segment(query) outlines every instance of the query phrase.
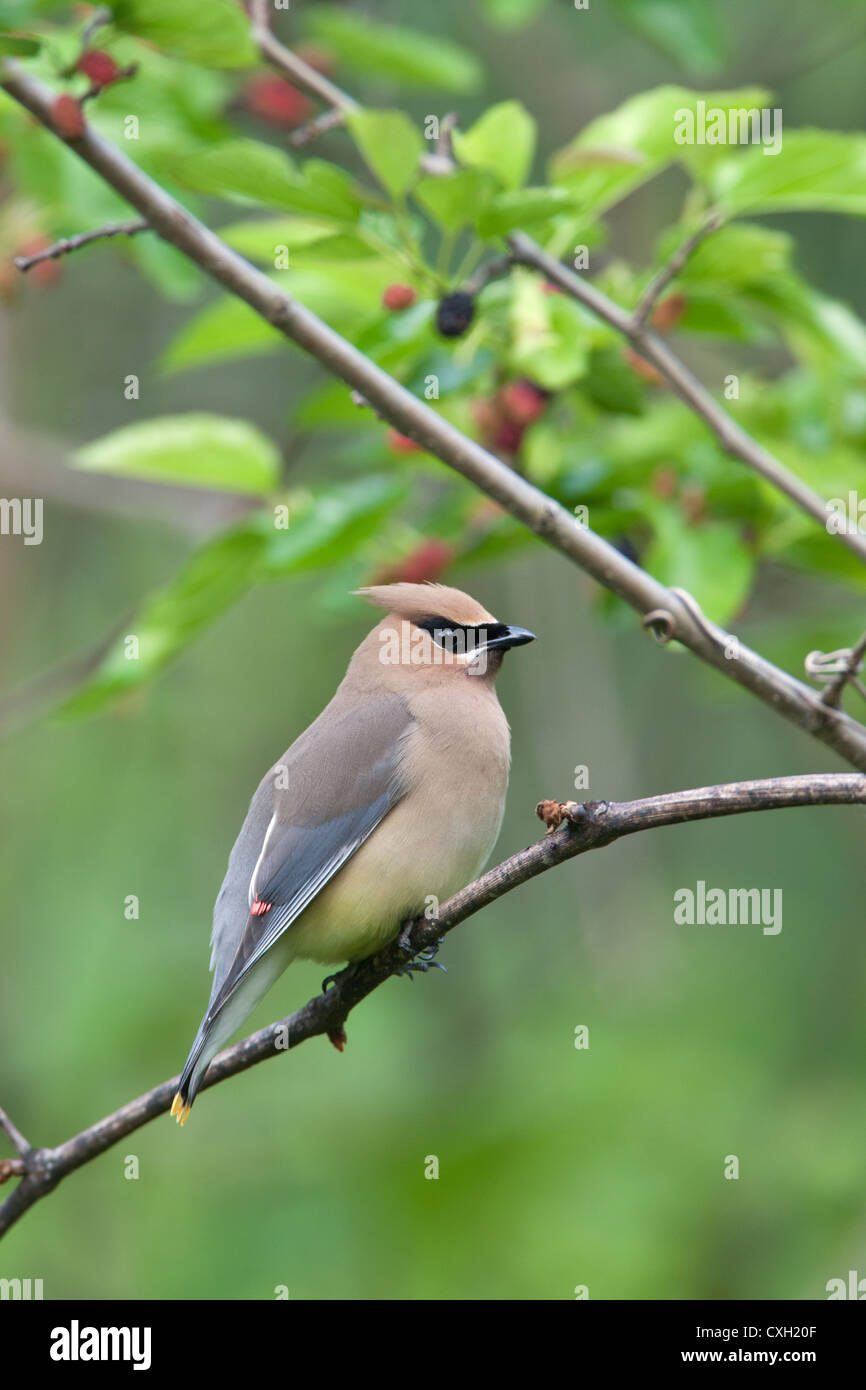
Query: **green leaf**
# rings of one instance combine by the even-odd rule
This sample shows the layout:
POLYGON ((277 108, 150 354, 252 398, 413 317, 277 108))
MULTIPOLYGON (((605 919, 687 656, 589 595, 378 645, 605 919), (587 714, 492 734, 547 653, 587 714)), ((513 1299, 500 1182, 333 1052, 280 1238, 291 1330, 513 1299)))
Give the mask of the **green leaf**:
POLYGON ((171 373, 218 362, 267 354, 286 344, 286 339, 271 325, 246 303, 230 296, 214 302, 186 321, 159 359, 159 370, 171 373))
POLYGON ((682 587, 695 597, 706 615, 712 621, 723 623, 735 616, 743 606, 751 590, 755 569, 755 558, 742 539, 740 529, 731 522, 714 522, 696 525, 689 525, 681 513, 669 506, 653 508, 652 520, 655 526, 655 536, 644 559, 645 568, 664 584, 682 587))
POLYGON ((133 34, 154 44, 158 47, 208 65, 227 68, 251 66, 258 61, 258 54, 250 36, 249 23, 241 7, 230 0, 209 0, 203 5, 200 0, 112 0, 111 8, 117 28, 133 34))
POLYGON ((673 162, 684 163, 698 175, 726 156, 727 146, 679 143, 675 133, 686 134, 687 114, 697 126, 697 102, 703 102, 705 108, 737 109, 766 105, 769 96, 763 89, 747 88, 731 91, 700 93, 679 86, 663 86, 629 99, 616 110, 592 121, 569 145, 555 155, 551 162, 551 178, 572 190, 582 212, 602 213, 673 162))
MULTIPOLYGON (((747 285, 784 271, 789 263, 793 245, 792 238, 785 233, 749 223, 737 223, 718 229, 697 247, 677 277, 677 282, 684 285, 717 284, 726 286, 747 285)), ((670 230, 660 239, 657 255, 658 266, 665 263, 681 242, 687 229, 670 230)))
POLYGON ((255 580, 258 563, 265 544, 263 535, 244 525, 205 544, 184 566, 174 581, 150 597, 130 622, 129 632, 116 640, 85 684, 60 709, 63 716, 89 715, 145 684, 247 591, 255 580), (128 636, 137 638, 138 654, 131 656, 128 636))
POLYGON ((424 140, 407 115, 400 111, 363 109, 352 111, 347 117, 347 124, 367 164, 392 197, 400 197, 414 181, 424 149, 424 140))
POLYGON ((781 147, 777 154, 769 153, 770 148, 757 145, 716 165, 711 185, 715 198, 723 209, 732 214, 744 212, 821 211, 866 215, 866 135, 816 130, 796 130, 782 134, 781 147))
POLYGON ((515 190, 524 183, 533 162, 536 139, 536 123, 523 106, 517 101, 506 101, 488 109, 467 132, 455 131, 453 137, 454 149, 461 162, 474 168, 487 169, 496 175, 505 190, 515 190))
POLYGON ((265 143, 250 139, 238 139, 203 147, 194 153, 172 156, 165 161, 171 173, 186 186, 202 193, 232 199, 250 200, 268 205, 294 207, 294 201, 289 192, 298 181, 294 165, 286 153, 265 143))
POLYGON ((334 222, 291 217, 277 217, 244 220, 220 228, 220 237, 229 245, 252 261, 269 266, 275 266, 280 248, 286 247, 290 252, 333 238, 335 234, 334 222))
MULTIPOLYGON (((337 259, 283 272, 270 277, 276 285, 339 331, 354 335, 367 323, 381 315, 381 295, 395 276, 395 262, 385 254, 370 254, 370 260, 337 259)), ((291 346, 289 340, 245 303, 231 296, 206 307, 187 322, 163 354, 160 365, 163 370, 176 371, 220 361, 269 353, 281 345, 291 346)))
POLYGON ((428 211, 444 230, 451 232, 474 223, 496 187, 495 179, 489 172, 473 169, 457 169, 453 173, 440 177, 424 177, 413 188, 413 197, 428 211))
POLYGON ((723 290, 714 295, 699 289, 694 291, 690 290, 685 308, 679 321, 678 328, 683 331, 703 333, 750 342, 758 342, 769 338, 768 330, 759 322, 754 314, 750 314, 741 299, 728 291, 723 290))
POLYGON ((588 372, 581 384, 582 391, 601 411, 612 414, 643 415, 646 393, 642 382, 624 359, 622 351, 619 347, 611 346, 597 349, 592 352, 588 372))
POLYGON ((289 529, 278 529, 271 523, 262 527, 266 542, 261 562, 262 577, 274 578, 329 565, 341 560, 376 529, 382 519, 396 507, 405 495, 405 483, 392 475, 367 477, 289 502, 289 529))
POLYGON ((866 373, 866 326, 846 304, 822 296, 791 270, 749 288, 749 300, 771 310, 776 325, 798 356, 822 365, 866 373))
POLYGON ((67 717, 92 713, 147 683, 259 580, 269 580, 340 563, 353 554, 403 498, 406 486, 397 478, 372 476, 328 489, 316 495, 304 494, 288 499, 288 530, 277 526, 278 508, 257 511, 231 530, 207 542, 186 563, 174 580, 147 599, 130 622, 128 632, 115 641, 84 686, 60 709, 67 717), (127 637, 138 638, 138 654, 131 657, 127 637))
POLYGON ((546 223, 553 217, 574 205, 573 197, 566 189, 558 188, 534 187, 512 192, 504 192, 494 196, 486 206, 480 209, 477 219, 477 228, 480 235, 485 237, 502 236, 516 227, 531 227, 540 222, 546 223))
POLYGON ((390 78, 404 85, 430 87, 453 92, 467 93, 478 89, 483 78, 483 69, 472 53, 452 42, 431 33, 382 24, 336 8, 318 5, 305 14, 305 30, 335 53, 343 69, 363 75, 390 78))
POLYGON ((76 466, 86 470, 118 473, 127 476, 244 493, 268 493, 277 483, 280 467, 280 453, 269 439, 248 422, 205 413, 198 413, 155 418, 125 426, 78 450, 73 456, 76 466))
POLYGON ((40 51, 41 41, 37 38, 22 34, 0 33, 0 56, 11 56, 25 59, 35 56, 40 51))
POLYGON ((358 191, 351 176, 340 167, 320 159, 308 159, 302 168, 302 179, 294 193, 294 206, 296 211, 328 215, 340 220, 354 222, 361 216, 364 195, 358 191))
POLYGON ((580 307, 565 296, 546 295, 538 278, 528 274, 515 272, 512 276, 512 295, 509 315, 512 341, 509 353, 509 364, 515 372, 527 375, 541 386, 552 391, 561 389, 583 376, 587 369, 591 342, 590 331, 580 307))

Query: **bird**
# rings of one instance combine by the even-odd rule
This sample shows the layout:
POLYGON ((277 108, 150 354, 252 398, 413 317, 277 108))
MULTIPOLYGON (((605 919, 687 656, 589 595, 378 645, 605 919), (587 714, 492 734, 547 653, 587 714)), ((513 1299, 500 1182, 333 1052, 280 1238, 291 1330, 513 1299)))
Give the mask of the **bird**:
POLYGON ((510 729, 494 688, 505 651, 536 640, 528 629, 501 623, 469 594, 443 584, 398 582, 365 587, 354 592, 386 613, 356 649, 330 703, 261 779, 233 848, 215 905, 211 941, 212 991, 172 1102, 171 1113, 183 1126, 212 1059, 239 1028, 274 982, 294 959, 355 965, 387 944, 434 899, 441 902, 478 875, 498 838, 504 811, 510 762, 510 729))

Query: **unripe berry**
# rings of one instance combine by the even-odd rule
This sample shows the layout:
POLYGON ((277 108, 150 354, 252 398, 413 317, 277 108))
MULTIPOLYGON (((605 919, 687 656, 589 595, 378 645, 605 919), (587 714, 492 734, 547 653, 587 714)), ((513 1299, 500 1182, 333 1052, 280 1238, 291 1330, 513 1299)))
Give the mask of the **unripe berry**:
POLYGON ((548 394, 529 380, 524 379, 508 383, 501 388, 498 396, 502 409, 510 420, 522 426, 527 426, 540 417, 547 408, 548 394))
POLYGON ((84 117, 80 104, 74 97, 68 94, 61 94, 54 99, 51 106, 51 113, 52 123, 56 132, 64 139, 74 139, 84 135, 86 127, 84 117))
POLYGON ((386 287, 382 296, 382 302, 384 307, 392 311, 401 311, 411 306, 416 301, 416 292, 412 287, 404 284, 395 283, 386 287))
POLYGON ((522 442, 524 431, 524 427, 510 419, 503 419, 494 432, 492 439, 493 446, 500 451, 511 454, 517 453, 522 442))
POLYGON ((114 59, 107 53, 98 50, 94 50, 85 53, 80 57, 76 66, 77 70, 89 78, 93 88, 100 90, 118 79, 120 75, 120 69, 114 59))
POLYGON ((332 53, 314 44, 300 44, 294 47, 295 55, 320 74, 327 76, 333 72, 335 65, 332 53))
MULTIPOLYGON (((59 261, 52 259, 46 259, 31 267, 26 276, 27 281, 35 284, 42 288, 50 288, 57 284, 62 278, 62 269, 59 261)), ((18 255, 26 258, 37 254, 46 249, 50 243, 46 237, 37 234, 25 241, 19 249, 18 255)))
POLYGON ((409 437, 393 429, 388 429, 386 436, 386 442, 391 449, 400 453, 411 453, 421 451, 421 446, 409 437))
POLYGON ((652 385, 658 385, 663 384, 663 378, 657 369, 632 349, 628 348, 624 353, 624 359, 638 377, 652 385))
POLYGON ((674 293, 669 295, 657 305, 652 315, 652 325, 658 332, 663 332, 675 326, 679 321, 688 304, 687 297, 681 293, 674 293))
POLYGON ((404 582, 419 583, 435 580, 447 566, 453 557, 452 547, 442 540, 433 538, 423 542, 399 564, 397 579, 404 582))
POLYGON ((279 77, 264 75, 251 79, 244 88, 241 99, 247 110, 269 124, 283 128, 293 128, 306 122, 313 113, 313 105, 302 92, 279 77))

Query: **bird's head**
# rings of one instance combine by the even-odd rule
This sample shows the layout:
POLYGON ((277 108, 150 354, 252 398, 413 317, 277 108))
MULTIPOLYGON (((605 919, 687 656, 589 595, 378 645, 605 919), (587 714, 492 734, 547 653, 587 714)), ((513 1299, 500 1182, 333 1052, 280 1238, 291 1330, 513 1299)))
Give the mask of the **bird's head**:
POLYGON ((397 583, 370 587, 356 591, 375 605, 387 610, 387 615, 366 641, 378 647, 378 657, 384 666, 392 665, 408 672, 441 672, 444 679, 468 676, 491 681, 498 672, 505 652, 509 649, 535 640, 534 634, 524 628, 501 623, 471 596, 457 589, 434 583, 397 583))

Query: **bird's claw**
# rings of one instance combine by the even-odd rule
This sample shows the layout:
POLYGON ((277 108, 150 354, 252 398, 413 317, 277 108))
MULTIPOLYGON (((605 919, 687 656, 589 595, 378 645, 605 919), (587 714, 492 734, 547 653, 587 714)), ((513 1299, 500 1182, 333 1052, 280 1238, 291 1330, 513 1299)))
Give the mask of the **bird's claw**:
POLYGON ((358 966, 354 963, 350 963, 340 971, 326 977, 322 982, 321 989, 323 994, 326 994, 329 988, 333 986, 340 980, 344 978, 350 978, 355 972, 358 966))
MULTIPOLYGON (((415 973, 426 973, 432 968, 437 968, 448 974, 446 967, 434 959, 445 937, 414 954, 403 966, 393 972, 395 976, 405 976, 411 981, 415 973)), ((400 935, 399 944, 403 951, 410 955, 413 949, 407 935, 408 928, 400 935)))

